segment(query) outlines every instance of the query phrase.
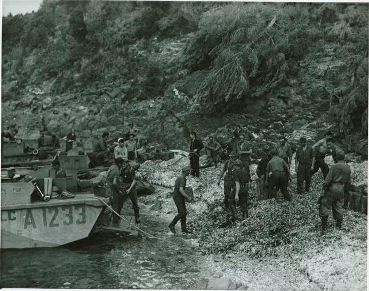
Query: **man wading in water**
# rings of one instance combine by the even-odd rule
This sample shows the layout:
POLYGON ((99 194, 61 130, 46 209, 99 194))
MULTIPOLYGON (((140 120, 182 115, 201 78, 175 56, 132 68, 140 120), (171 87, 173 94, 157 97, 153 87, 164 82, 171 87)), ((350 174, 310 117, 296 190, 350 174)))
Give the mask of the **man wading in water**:
POLYGON ((186 219, 187 214, 185 202, 188 201, 189 203, 192 199, 186 193, 184 189, 185 189, 186 183, 186 178, 189 174, 190 173, 190 169, 186 167, 182 169, 182 171, 181 176, 180 176, 176 179, 174 188, 173 197, 175 203, 178 211, 178 213, 174 218, 172 222, 170 223, 169 228, 172 233, 175 233, 175 226, 178 221, 181 220, 181 227, 182 233, 191 233, 191 232, 187 230, 186 219))

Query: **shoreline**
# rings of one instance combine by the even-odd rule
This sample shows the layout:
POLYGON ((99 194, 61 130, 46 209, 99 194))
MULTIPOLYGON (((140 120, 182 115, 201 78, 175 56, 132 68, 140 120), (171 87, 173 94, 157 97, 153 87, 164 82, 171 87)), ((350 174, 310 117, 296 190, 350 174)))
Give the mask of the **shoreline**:
MULTIPOLYGON (((214 230, 214 236, 220 235, 216 241, 220 241, 224 235, 229 238, 235 231, 243 229, 245 223, 250 223, 257 217, 259 208, 272 209, 286 207, 292 211, 290 215, 295 215, 293 209, 300 206, 304 203, 311 203, 310 220, 306 222, 306 227, 294 230, 291 242, 274 248, 274 253, 261 255, 260 258, 249 256, 250 252, 246 248, 248 244, 236 243, 236 248, 223 253, 211 252, 208 246, 216 240, 203 234, 204 230, 200 229, 194 233, 195 239, 191 239, 191 243, 198 244, 204 259, 202 268, 202 272, 208 281, 206 289, 238 289, 263 290, 273 286, 273 290, 320 290, 325 288, 339 290, 351 289, 360 290, 366 289, 366 257, 367 253, 366 240, 367 232, 365 215, 346 210, 342 231, 334 229, 332 219, 329 220, 329 231, 324 237, 320 237, 319 232, 320 223, 315 204, 315 197, 320 190, 321 178, 317 176, 312 182, 311 197, 304 197, 295 195, 296 179, 294 175, 289 187, 293 196, 293 200, 290 205, 285 203, 278 203, 273 199, 266 201, 252 201, 250 211, 250 217, 243 222, 239 222, 233 227, 226 229, 219 228, 214 230)), ((148 209, 165 221, 169 222, 176 212, 176 208, 172 199, 170 186, 174 184, 174 180, 181 168, 186 162, 186 158, 172 166, 169 165, 174 161, 158 162, 147 161, 142 166, 148 180, 155 179, 157 183, 165 186, 161 191, 145 198, 148 209)), ((194 188, 195 202, 187 203, 188 219, 191 228, 198 220, 208 219, 209 206, 222 202, 222 187, 218 187, 215 182, 221 168, 218 164, 218 168, 207 168, 202 170, 200 178, 189 177, 187 185, 194 188)), ((363 165, 367 170, 367 161, 360 163, 350 163, 354 176, 361 180, 366 177, 366 173, 358 173, 363 165)), ((255 165, 250 170, 254 176, 255 165)), ((331 164, 331 156, 326 161, 331 164)), ((226 239, 222 244, 228 244, 226 239)), ((207 224, 201 221, 202 226, 207 224)), ((260 249, 260 244, 255 247, 260 249)), ((291 169, 292 175, 295 169, 291 169)), ((218 207, 217 211, 223 211, 218 207)))

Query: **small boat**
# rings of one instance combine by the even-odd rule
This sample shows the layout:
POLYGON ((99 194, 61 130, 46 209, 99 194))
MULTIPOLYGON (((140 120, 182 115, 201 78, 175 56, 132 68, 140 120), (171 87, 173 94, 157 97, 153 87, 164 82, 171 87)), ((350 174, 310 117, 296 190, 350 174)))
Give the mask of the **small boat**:
POLYGON ((39 201, 31 202, 31 196, 35 189, 34 183, 28 182, 10 182, 3 179, 1 187, 1 248, 6 249, 12 248, 19 249, 25 248, 56 247, 88 237, 105 207, 106 201, 91 194, 80 194, 70 199, 53 199, 46 201, 39 201))
POLYGON ((15 141, 2 142, 2 158, 1 162, 3 167, 32 167, 46 165, 51 163, 52 157, 55 153, 55 149, 42 150, 38 149, 37 142, 37 140, 30 140, 18 139, 15 141))

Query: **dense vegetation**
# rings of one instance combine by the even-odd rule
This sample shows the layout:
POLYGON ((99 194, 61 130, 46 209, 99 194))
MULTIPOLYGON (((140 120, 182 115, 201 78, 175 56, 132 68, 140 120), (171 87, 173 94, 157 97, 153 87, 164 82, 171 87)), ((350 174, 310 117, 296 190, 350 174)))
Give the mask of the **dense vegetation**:
POLYGON ((30 87, 40 88, 51 96, 68 93, 90 92, 93 97, 87 98, 85 103, 102 104, 108 95, 113 111, 132 100, 159 100, 163 103, 161 114, 166 117, 171 112, 188 111, 202 113, 250 112, 261 115, 266 109, 269 113, 309 108, 316 116, 328 111, 337 125, 337 132, 345 135, 355 133, 365 138, 367 134, 367 111, 368 13, 366 4, 226 3, 196 2, 125 2, 45 0, 40 9, 32 14, 3 17, 3 87, 3 100, 19 100, 30 87))

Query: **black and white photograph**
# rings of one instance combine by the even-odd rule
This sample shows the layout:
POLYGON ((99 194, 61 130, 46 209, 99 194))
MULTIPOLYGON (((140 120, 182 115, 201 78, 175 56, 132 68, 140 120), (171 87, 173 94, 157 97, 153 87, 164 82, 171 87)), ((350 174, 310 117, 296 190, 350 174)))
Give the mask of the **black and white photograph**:
POLYGON ((70 289, 232 290, 275 291, 306 290, 367 291, 368 67, 369 3, 309 2, 38 0, 2 0, 1 64, 1 186, 0 288, 70 289))

